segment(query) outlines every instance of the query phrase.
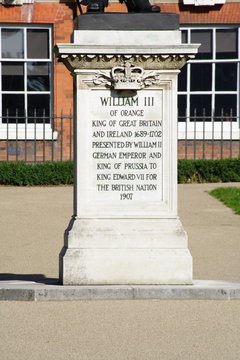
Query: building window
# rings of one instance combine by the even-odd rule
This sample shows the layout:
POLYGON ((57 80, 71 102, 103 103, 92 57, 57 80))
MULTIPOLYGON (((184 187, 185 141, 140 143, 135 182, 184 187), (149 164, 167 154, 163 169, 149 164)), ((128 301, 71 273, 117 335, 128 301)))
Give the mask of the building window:
POLYGON ((0 88, 1 92, 0 105, 0 115, 1 119, 0 130, 7 126, 11 131, 11 124, 24 125, 30 127, 37 124, 42 124, 50 126, 52 78, 52 40, 51 27, 6 25, 0 28, 0 88))
POLYGON ((182 28, 182 39, 183 43, 201 43, 199 51, 194 60, 189 61, 183 68, 179 76, 178 91, 178 110, 179 130, 185 130, 187 123, 190 130, 193 125, 198 132, 203 126, 203 122, 207 129, 213 129, 216 131, 225 131, 231 125, 231 130, 239 130, 239 117, 240 91, 239 87, 240 71, 240 51, 239 46, 240 32, 240 28, 234 27, 216 27, 212 28, 206 27, 194 27, 190 28, 182 28))

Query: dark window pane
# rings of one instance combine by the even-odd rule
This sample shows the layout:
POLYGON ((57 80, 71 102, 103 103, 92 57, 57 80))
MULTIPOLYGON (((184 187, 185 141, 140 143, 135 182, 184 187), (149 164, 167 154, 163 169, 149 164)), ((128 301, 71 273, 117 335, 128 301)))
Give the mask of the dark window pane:
POLYGON ((42 123, 45 121, 45 123, 49 123, 50 107, 50 96, 48 95, 28 95, 28 122, 31 123, 42 123))
POLYGON ((30 91, 49 91, 50 89, 50 73, 49 68, 50 70, 50 64, 42 63, 28 63, 27 66, 27 89, 30 91))
POLYGON ((185 122, 186 120, 186 112, 187 102, 186 104, 187 97, 184 95, 179 95, 178 98, 178 121, 181 122, 185 122))
POLYGON ((211 95, 191 95, 190 98, 190 116, 191 116, 190 120, 193 121, 211 121, 211 95))
POLYGON ((201 45, 198 50, 198 52, 195 58, 198 59, 211 59, 212 57, 212 31, 210 30, 192 30, 191 33, 191 43, 200 43, 201 45))
POLYGON ((23 63, 7 62, 3 62, 2 65, 2 90, 5 91, 23 91, 24 89, 24 65, 23 63))
POLYGON ((28 58, 33 59, 48 59, 49 57, 49 31, 46 29, 28 29, 27 32, 27 54, 28 58))
POLYGON ((182 36, 182 43, 187 43, 188 32, 186 30, 182 30, 181 32, 182 36))
POLYGON ((24 95, 20 94, 3 94, 2 97, 2 113, 3 117, 2 122, 5 123, 14 123, 18 122, 19 123, 23 123, 25 122, 24 115, 24 95))
POLYGON ((23 38, 23 30, 21 29, 2 29, 2 57, 5 58, 22 58, 24 57, 23 38))
POLYGON ((216 91, 233 91, 237 89, 237 64, 233 63, 217 63, 216 66, 216 70, 215 81, 216 91))
POLYGON ((215 121, 230 121, 232 118, 232 121, 236 121, 236 118, 233 119, 232 116, 236 116, 236 109, 237 99, 236 95, 232 95, 229 94, 225 95, 216 95, 215 98, 215 121))
POLYGON ((190 87, 191 91, 207 91, 211 90, 212 86, 212 64, 208 64, 204 63, 206 64, 191 64, 191 80, 190 87))
POLYGON ((185 65, 181 70, 180 74, 178 76, 178 91, 186 91, 187 89, 187 65, 185 65))
POLYGON ((236 29, 226 29, 224 30, 217 30, 216 33, 216 58, 219 59, 223 59, 238 58, 238 53, 237 38, 238 38, 236 29))

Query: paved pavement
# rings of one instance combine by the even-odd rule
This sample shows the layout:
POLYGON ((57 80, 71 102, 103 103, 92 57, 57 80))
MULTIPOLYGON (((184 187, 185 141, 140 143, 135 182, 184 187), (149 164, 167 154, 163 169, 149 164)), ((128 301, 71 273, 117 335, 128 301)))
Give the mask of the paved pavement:
MULTIPOLYGON (((205 301, 187 300, 108 300, 98 301, 43 302, 0 302, 0 360, 124 360, 175 360, 199 360, 240 360, 239 340, 240 336, 240 300, 205 301)), ((1 216, 0 221, 0 273, 0 279, 4 280, 44 281, 58 278, 58 254, 62 246, 63 234, 72 212, 72 187, 46 187, 24 188, 0 187, 1 216)), ((218 186, 229 186, 229 184, 216 184, 194 185, 179 185, 179 215, 189 236, 189 246, 194 261, 194 279, 240 280, 240 217, 234 214, 222 204, 208 195, 207 191, 218 186)))

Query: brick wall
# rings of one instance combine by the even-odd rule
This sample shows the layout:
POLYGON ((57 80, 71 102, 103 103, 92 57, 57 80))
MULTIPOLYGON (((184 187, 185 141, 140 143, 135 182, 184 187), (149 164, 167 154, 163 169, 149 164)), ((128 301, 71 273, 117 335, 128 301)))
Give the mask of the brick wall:
POLYGON ((180 14, 180 24, 239 24, 240 20, 240 3, 225 3, 224 5, 206 6, 188 6, 181 4, 160 4, 162 12, 170 12, 180 14))
POLYGON ((210 159, 233 158, 239 158, 240 154, 240 140, 222 140, 224 141, 218 140, 212 141, 204 140, 206 141, 199 140, 193 141, 195 140, 178 140, 178 159, 210 159))

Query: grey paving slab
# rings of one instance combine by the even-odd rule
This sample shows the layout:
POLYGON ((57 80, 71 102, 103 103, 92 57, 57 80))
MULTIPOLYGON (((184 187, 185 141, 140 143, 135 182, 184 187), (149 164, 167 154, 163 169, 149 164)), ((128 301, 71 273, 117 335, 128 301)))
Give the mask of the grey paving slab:
POLYGON ((9 281, 0 281, 0 301, 66 301, 89 300, 152 300, 156 299, 193 300, 227 300, 240 299, 240 281, 221 281, 199 280, 195 280, 193 285, 146 285, 122 286, 124 285, 100 286, 68 286, 44 284, 31 282, 32 283, 9 281))

